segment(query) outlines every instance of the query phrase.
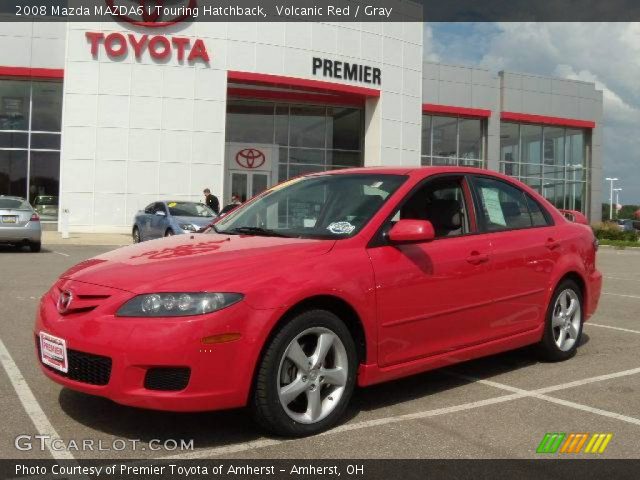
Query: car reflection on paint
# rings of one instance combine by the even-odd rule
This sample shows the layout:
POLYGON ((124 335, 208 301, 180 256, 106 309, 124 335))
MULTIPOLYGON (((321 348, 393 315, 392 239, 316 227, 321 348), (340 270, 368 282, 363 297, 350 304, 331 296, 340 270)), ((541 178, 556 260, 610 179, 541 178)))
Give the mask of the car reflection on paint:
POLYGON ((199 202, 183 201, 158 201, 150 204, 143 210, 135 214, 132 230, 133 243, 137 243, 148 240, 186 233, 196 233, 203 227, 210 224, 216 217, 215 213, 207 206, 199 202))

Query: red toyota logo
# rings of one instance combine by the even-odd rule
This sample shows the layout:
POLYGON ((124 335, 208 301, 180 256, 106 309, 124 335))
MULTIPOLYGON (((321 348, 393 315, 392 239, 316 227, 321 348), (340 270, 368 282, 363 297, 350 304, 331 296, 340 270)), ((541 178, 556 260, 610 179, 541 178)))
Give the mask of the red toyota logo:
POLYGON ((64 290, 66 291, 62 291, 58 299, 57 306, 59 313, 64 314, 68 311, 72 301, 73 297, 72 293, 68 290, 64 290))
POLYGON ((153 28, 165 27, 171 25, 181 22, 192 16, 193 9, 197 8, 197 0, 183 0, 182 3, 187 1, 188 5, 180 10, 183 13, 173 18, 165 19, 163 12, 165 2, 172 4, 181 3, 180 1, 172 0, 105 0, 108 7, 114 11, 114 16, 124 21, 132 24, 138 26, 153 28), (119 8, 123 2, 129 4, 130 8, 133 4, 142 9, 141 19, 136 19, 124 14, 120 13, 119 8))
POLYGON ((240 151, 236 154, 235 160, 237 164, 244 168, 254 169, 262 166, 266 162, 266 158, 264 153, 257 149, 252 148, 248 148, 240 151))

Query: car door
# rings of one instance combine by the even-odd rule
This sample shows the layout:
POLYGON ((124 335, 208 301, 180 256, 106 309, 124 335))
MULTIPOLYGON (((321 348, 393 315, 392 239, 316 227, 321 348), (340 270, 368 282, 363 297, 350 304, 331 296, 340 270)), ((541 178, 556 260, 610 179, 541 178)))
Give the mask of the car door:
POLYGON ((136 222, 140 230, 142 238, 146 240, 150 238, 150 224, 153 213, 155 202, 145 207, 144 211, 139 212, 136 217, 136 222))
POLYGON ((477 202, 479 228, 490 238, 492 251, 491 274, 492 291, 495 304, 495 318, 491 325, 492 337, 497 338, 512 335, 536 328, 544 318, 546 310, 546 293, 549 287, 554 266, 562 252, 561 242, 554 233, 551 217, 538 202, 523 190, 510 182, 492 177, 477 175, 473 177, 474 194, 477 202))
POLYGON ((433 224, 437 239, 430 242, 392 245, 383 240, 372 243, 368 251, 375 275, 379 334, 378 357, 381 367, 453 351, 485 340, 487 325, 491 322, 490 247, 489 242, 484 235, 476 235, 470 190, 463 176, 441 176, 424 183, 407 196, 394 215, 381 230, 382 238, 396 220, 405 218, 428 220, 433 224))
POLYGON ((153 213, 150 218, 150 225, 149 230, 150 234, 150 238, 159 238, 164 236, 166 230, 167 224, 167 210, 163 202, 155 202, 153 209, 153 213))

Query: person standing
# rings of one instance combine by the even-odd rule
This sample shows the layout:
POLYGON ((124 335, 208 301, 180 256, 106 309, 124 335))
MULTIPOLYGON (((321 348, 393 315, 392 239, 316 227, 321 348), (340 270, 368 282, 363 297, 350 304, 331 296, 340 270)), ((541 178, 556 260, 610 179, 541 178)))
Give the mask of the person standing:
POLYGON ((205 204, 211 208, 217 216, 218 214, 219 216, 220 208, 219 201, 217 197, 215 195, 211 194, 211 192, 209 188, 205 188, 203 192, 205 199, 205 204))

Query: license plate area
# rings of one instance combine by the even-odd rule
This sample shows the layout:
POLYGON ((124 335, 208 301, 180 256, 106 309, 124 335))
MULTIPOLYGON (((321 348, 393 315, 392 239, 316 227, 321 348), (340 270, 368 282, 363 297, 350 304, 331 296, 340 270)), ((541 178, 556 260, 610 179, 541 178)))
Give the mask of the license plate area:
POLYGON ((10 223, 14 224, 17 223, 17 216, 13 216, 5 215, 6 216, 2 216, 2 223, 10 223))
POLYGON ((40 342, 41 360, 44 364, 64 373, 68 373, 68 360, 66 344, 65 340, 48 334, 44 332, 40 332, 39 335, 40 342))

